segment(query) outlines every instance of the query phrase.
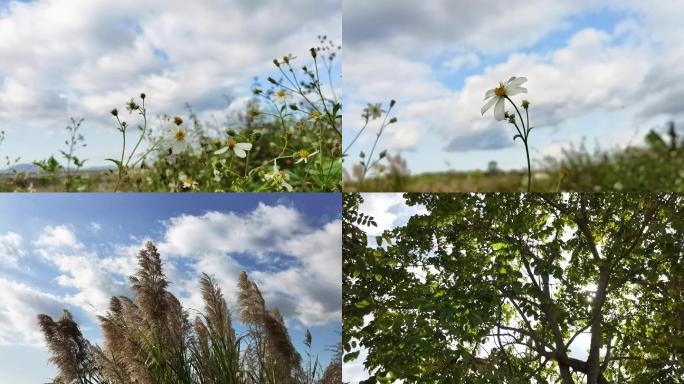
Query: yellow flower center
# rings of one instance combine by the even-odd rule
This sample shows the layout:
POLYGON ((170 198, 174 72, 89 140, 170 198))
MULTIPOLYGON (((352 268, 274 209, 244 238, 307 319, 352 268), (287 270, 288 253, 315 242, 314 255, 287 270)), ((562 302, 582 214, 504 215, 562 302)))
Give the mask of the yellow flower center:
POLYGON ((310 154, 307 150, 303 149, 298 152, 298 156, 301 158, 305 158, 309 156, 310 154))
POLYGON ((281 89, 282 90, 277 91, 276 94, 278 97, 282 97, 281 98, 286 96, 286 91, 281 89))
POLYGON ((175 134, 175 139, 180 142, 184 141, 186 137, 186 133, 182 130, 178 130, 175 134))
POLYGON ((234 140, 231 139, 227 141, 226 144, 229 148, 232 148, 238 143, 234 140))
POLYGON ((310 118, 313 119, 317 119, 322 115, 317 111, 312 111, 310 114, 310 118))
POLYGON ((501 84, 495 89, 495 95, 499 97, 501 97, 505 96, 506 92, 506 91, 505 87, 503 83, 499 83, 501 84))
POLYGON ((213 145, 217 146, 221 144, 221 141, 219 140, 213 140, 212 143, 213 145))
POLYGON ((193 180, 192 178, 188 177, 184 179, 184 184, 187 185, 192 185, 194 181, 193 180))

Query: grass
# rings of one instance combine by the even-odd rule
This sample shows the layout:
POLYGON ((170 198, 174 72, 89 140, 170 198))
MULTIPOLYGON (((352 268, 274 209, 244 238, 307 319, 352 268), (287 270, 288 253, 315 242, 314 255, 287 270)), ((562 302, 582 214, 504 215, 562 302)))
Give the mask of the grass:
MULTIPOLYGON (((645 137, 645 145, 618 150, 589 152, 584 145, 567 148, 559 159, 551 158, 543 159, 540 166, 532 172, 532 192, 574 191, 578 192, 631 191, 657 192, 659 191, 684 192, 684 141, 679 139, 672 124, 667 138, 651 130, 645 137)), ((405 161, 398 155, 393 157, 388 155, 386 162, 377 167, 372 177, 367 177, 361 181, 357 176, 361 170, 352 170, 352 174, 347 174, 343 186, 345 192, 359 191, 394 192, 524 192, 527 188, 527 174, 526 170, 504 172, 492 167, 488 171, 448 172, 439 172, 410 175, 405 161)))
POLYGON ((305 341, 307 360, 303 359, 292 343, 283 318, 276 308, 268 309, 257 285, 242 271, 238 284, 237 312, 247 331, 238 335, 233 326, 233 316, 220 289, 209 275, 201 274, 200 282, 205 311, 196 314, 194 322, 175 296, 167 290, 169 283, 165 277, 160 256, 156 247, 150 241, 139 253, 137 274, 129 278, 134 297, 111 297, 109 312, 103 316, 98 316, 104 340, 103 346, 93 345, 83 337, 79 327, 66 309, 57 321, 44 314, 38 315, 38 322, 50 353, 50 362, 59 369, 53 384, 206 384, 329 384, 341 382, 341 344, 335 347, 335 356, 325 371, 311 354, 312 335, 307 331, 305 341))

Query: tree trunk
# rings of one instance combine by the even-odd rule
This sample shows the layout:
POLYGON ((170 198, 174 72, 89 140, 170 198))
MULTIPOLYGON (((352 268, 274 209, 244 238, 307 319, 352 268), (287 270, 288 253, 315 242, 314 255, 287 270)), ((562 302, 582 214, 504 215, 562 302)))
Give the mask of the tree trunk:
POLYGON ((600 269, 597 291, 594 300, 592 312, 591 335, 591 340, 589 353, 587 361, 587 384, 598 384, 601 371, 599 362, 600 354, 600 349, 602 342, 602 307, 605 302, 610 272, 607 266, 600 269))

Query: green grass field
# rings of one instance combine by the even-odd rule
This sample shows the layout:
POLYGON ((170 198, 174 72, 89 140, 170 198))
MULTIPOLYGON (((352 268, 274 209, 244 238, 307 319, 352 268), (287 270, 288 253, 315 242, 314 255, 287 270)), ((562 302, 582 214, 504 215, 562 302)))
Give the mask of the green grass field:
MULTIPOLYGON (((632 191, 654 192, 659 191, 684 191, 684 141, 678 139, 676 133, 672 129, 669 138, 652 131, 645 137, 645 145, 621 150, 589 152, 582 146, 564 151, 560 159, 544 159, 543 164, 533 169, 532 184, 532 191, 540 192, 571 191, 585 192, 632 191)), ((343 186, 344 191, 389 192, 408 191, 425 192, 525 192, 527 187, 527 176, 525 170, 503 172, 498 170, 482 171, 425 173, 416 175, 410 175, 406 164, 400 158, 388 156, 388 161, 382 166, 382 176, 377 172, 360 182, 352 176, 346 177, 343 186)))

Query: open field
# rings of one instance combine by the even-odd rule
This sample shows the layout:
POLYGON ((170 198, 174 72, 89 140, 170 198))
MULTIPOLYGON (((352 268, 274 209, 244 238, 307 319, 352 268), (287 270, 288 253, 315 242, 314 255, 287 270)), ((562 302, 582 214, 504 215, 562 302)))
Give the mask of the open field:
MULTIPOLYGON (((582 147, 565 150, 561 159, 545 158, 537 169, 533 167, 531 191, 540 192, 569 191, 588 192, 619 191, 684 191, 684 142, 677 138, 676 134, 666 138, 652 131, 645 137, 645 146, 627 148, 623 150, 604 152, 598 151, 591 153, 582 147)), ((388 156, 388 160, 381 169, 385 172, 380 176, 376 170, 373 176, 365 179, 361 182, 354 181, 350 175, 344 182, 344 191, 388 191, 445 192, 524 192, 527 187, 527 174, 525 170, 504 172, 495 168, 485 171, 427 173, 415 175, 410 175, 408 166, 399 159, 388 156)))

